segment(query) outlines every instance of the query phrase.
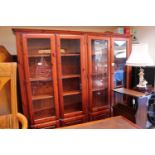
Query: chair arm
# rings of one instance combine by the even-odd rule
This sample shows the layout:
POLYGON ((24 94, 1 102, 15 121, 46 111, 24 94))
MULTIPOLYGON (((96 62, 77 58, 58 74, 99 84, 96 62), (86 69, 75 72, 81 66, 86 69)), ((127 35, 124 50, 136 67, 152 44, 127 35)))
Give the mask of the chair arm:
POLYGON ((28 127, 28 122, 26 118, 23 114, 19 113, 17 113, 17 117, 18 121, 22 124, 22 129, 27 129, 28 127))

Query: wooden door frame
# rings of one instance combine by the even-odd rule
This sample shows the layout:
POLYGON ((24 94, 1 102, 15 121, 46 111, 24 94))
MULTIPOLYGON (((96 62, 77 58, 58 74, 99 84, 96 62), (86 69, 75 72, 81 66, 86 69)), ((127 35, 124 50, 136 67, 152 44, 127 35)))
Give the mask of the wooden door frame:
MULTIPOLYGON (((117 41, 121 40, 120 41, 124 40, 127 41, 127 51, 126 55, 127 53, 127 58, 128 58, 131 52, 131 36, 126 37, 122 36, 123 37, 119 36, 119 37, 112 36, 111 39, 111 48, 110 52, 111 50, 110 54, 110 56, 111 54, 110 59, 111 57, 110 62, 111 82, 110 91, 110 95, 111 101, 110 101, 112 106, 111 107, 111 111, 113 111, 112 107, 113 105, 114 100, 113 102, 113 96, 114 94, 113 95, 114 83, 114 70, 112 64, 113 62, 114 64, 114 52, 113 54, 114 50, 114 41, 119 40, 117 41)), ((133 69, 129 66, 126 66, 126 88, 130 88, 131 80, 131 69, 133 69)))
MULTIPOLYGON (((88 35, 87 39, 88 37, 88 83, 89 81, 88 87, 89 93, 88 91, 89 96, 88 94, 89 98, 88 96, 89 100, 89 109, 90 113, 94 112, 92 104, 92 90, 91 92, 92 88, 92 57, 91 44, 91 40, 105 40, 109 43, 108 44, 107 50, 108 48, 107 55, 108 53, 107 58, 107 64, 108 78, 109 76, 108 81, 108 105, 110 105, 110 97, 109 99, 110 93, 110 39, 109 37, 101 36, 92 35, 88 35)), ((107 108, 107 106, 105 106, 98 108, 99 111, 103 111, 102 110, 107 108)), ((109 107, 110 109, 110 106, 109 107)))
POLYGON ((28 104, 27 95, 25 84, 25 80, 24 82, 25 78, 24 65, 23 59, 24 61, 23 54, 23 49, 22 38, 22 34, 20 32, 16 32, 16 42, 18 57, 17 56, 18 62, 18 73, 20 85, 21 98, 22 102, 22 106, 24 114, 27 118, 28 120, 29 118, 29 108, 27 102, 28 104))
MULTIPOLYGON (((127 53, 127 58, 129 57, 131 50, 131 45, 130 47, 131 41, 130 37, 111 37, 111 58, 110 62, 111 61, 110 65, 111 69, 111 89, 114 89, 114 82, 113 84, 114 78, 113 79, 114 70, 112 64, 113 62, 114 64, 114 52, 113 54, 114 50, 114 46, 113 42, 118 40, 119 41, 124 41, 124 39, 127 43, 127 51, 126 55, 127 53)), ((131 74, 129 74, 131 71, 131 67, 127 66, 126 67, 126 76, 127 74, 126 79, 126 88, 129 88, 130 87, 131 77, 129 75, 131 74)))
MULTIPOLYGON (((52 67, 51 70, 53 70, 53 80, 54 98, 54 103, 56 114, 56 119, 60 119, 59 118, 59 114, 58 97, 57 84, 56 71, 55 48, 55 35, 53 34, 23 34, 22 36, 23 50, 24 58, 23 56, 24 62, 25 78, 27 94, 28 102, 29 111, 31 124, 33 124, 34 125, 35 123, 33 115, 32 98, 30 82, 29 66, 28 63, 28 52, 27 39, 31 38, 33 39, 45 38, 50 39, 50 48, 52 49, 51 56, 51 63, 52 67)), ((45 120, 49 121, 49 118, 45 118, 41 119, 38 120, 41 120, 37 123, 42 122, 42 120, 45 120)), ((52 115, 51 118, 51 120, 55 120, 55 119, 52 115)))
POLYGON ((57 52, 57 63, 58 77, 59 95, 60 111, 61 117, 62 119, 70 117, 75 117, 73 116, 79 115, 86 114, 87 110, 87 102, 86 104, 87 98, 87 82, 84 82, 87 80, 86 67, 86 58, 85 37, 84 35, 70 34, 56 34, 56 38, 57 52), (64 114, 64 109, 63 92, 63 86, 61 77, 62 77, 61 57, 60 46, 60 40, 63 39, 80 39, 80 53, 81 75, 82 91, 81 89, 82 105, 82 111, 69 113, 68 114, 64 114))

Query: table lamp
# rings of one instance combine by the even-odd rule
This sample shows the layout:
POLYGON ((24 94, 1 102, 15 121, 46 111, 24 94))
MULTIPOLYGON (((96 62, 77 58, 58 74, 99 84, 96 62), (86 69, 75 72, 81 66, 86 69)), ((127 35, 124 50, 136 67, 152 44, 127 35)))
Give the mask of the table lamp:
POLYGON ((137 88, 144 89, 146 88, 146 84, 148 83, 144 78, 144 69, 142 68, 141 67, 150 66, 154 66, 153 60, 152 60, 150 55, 149 54, 148 49, 148 45, 144 43, 139 43, 141 44, 133 44, 132 46, 132 50, 130 55, 127 61, 126 60, 126 64, 127 66, 140 67, 140 69, 139 76, 139 85, 138 83, 137 88))

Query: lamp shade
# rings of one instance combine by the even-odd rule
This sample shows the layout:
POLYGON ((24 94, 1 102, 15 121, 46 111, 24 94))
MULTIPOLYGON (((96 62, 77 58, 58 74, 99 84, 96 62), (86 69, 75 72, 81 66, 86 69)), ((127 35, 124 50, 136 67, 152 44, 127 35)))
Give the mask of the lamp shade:
POLYGON ((127 61, 126 60, 126 65, 131 66, 153 66, 154 62, 153 64, 153 60, 152 60, 150 55, 149 54, 148 49, 148 45, 143 43, 139 44, 133 44, 132 47, 132 51, 127 61))

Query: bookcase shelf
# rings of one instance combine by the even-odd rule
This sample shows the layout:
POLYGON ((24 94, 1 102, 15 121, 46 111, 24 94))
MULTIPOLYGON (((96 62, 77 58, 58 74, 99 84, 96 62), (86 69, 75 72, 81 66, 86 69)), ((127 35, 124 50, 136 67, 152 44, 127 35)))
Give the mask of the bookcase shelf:
POLYGON ((31 83, 32 82, 41 81, 51 81, 53 79, 51 78, 47 78, 39 77, 37 78, 30 78, 31 83))
POLYGON ((51 117, 55 115, 54 109, 49 107, 50 108, 45 108, 39 109, 34 111, 34 119, 37 120, 42 118, 46 118, 51 117))
POLYGON ((34 54, 36 55, 28 55, 29 58, 33 58, 46 57, 50 57, 52 55, 48 54, 41 54, 43 55, 39 54, 34 54))
POLYGON ((68 56, 67 57, 69 56, 70 57, 76 56, 80 56, 80 54, 78 53, 69 53, 65 54, 61 54, 62 57, 68 56))
POLYGON ((82 92, 79 90, 75 90, 73 91, 69 91, 63 92, 63 96, 67 96, 80 94, 82 92))
POLYGON ((49 95, 39 95, 35 96, 32 96, 32 100, 37 100, 50 99, 54 97, 50 95, 49 95))
POLYGON ((107 89, 105 88, 93 88, 92 91, 94 92, 99 91, 103 91, 107 89))
POLYGON ((82 76, 79 74, 71 74, 69 75, 64 75, 63 74, 62 79, 74 78, 78 78, 82 76))

